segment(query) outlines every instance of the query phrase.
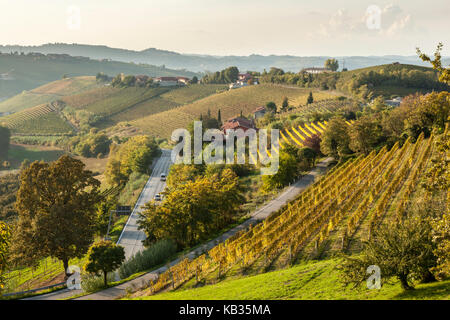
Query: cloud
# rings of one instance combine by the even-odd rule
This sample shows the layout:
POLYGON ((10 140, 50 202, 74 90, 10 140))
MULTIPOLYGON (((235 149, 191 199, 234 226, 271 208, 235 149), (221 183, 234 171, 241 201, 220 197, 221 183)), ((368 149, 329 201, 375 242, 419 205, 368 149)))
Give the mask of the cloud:
POLYGON ((382 8, 374 6, 368 7, 367 11, 362 14, 357 14, 351 15, 346 9, 340 9, 331 15, 321 17, 324 22, 319 24, 317 30, 309 33, 309 38, 313 38, 320 36, 327 38, 333 38, 348 39, 363 36, 382 36, 391 37, 408 34, 415 30, 411 15, 405 12, 397 5, 390 4, 382 8))

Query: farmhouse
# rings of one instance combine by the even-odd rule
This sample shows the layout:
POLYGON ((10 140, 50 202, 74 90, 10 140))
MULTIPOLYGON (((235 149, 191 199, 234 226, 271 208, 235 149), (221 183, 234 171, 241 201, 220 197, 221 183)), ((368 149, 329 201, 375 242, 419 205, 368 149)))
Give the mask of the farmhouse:
POLYGON ((395 107, 400 105, 402 101, 402 98, 400 97, 396 97, 396 98, 389 100, 385 100, 385 104, 390 105, 388 106, 393 106, 395 107))
POLYGON ((188 84, 189 80, 189 78, 183 77, 159 77, 154 79, 154 82, 159 84, 161 86, 171 86, 184 85, 188 84))
POLYGON ((253 121, 245 118, 240 117, 236 117, 228 120, 223 124, 221 128, 224 133, 225 134, 226 134, 226 130, 231 129, 236 130, 241 129, 245 132, 249 129, 256 129, 255 125, 253 121))
POLYGON ((252 75, 248 73, 239 73, 238 78, 239 81, 247 82, 247 81, 252 79, 252 75))
POLYGON ((261 106, 257 108, 253 111, 254 118, 257 119, 263 117, 266 113, 267 111, 265 107, 263 106, 261 106))

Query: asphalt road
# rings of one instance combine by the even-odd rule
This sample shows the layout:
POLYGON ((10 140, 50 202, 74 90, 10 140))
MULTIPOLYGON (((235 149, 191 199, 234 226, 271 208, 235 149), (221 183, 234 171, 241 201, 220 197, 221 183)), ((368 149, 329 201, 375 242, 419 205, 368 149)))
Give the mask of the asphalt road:
MULTIPOLYGON (((332 158, 328 158, 318 164, 315 168, 292 185, 286 188, 283 192, 263 206, 252 213, 249 219, 218 237, 202 245, 191 251, 183 257, 173 260, 165 266, 119 285, 94 293, 77 298, 74 300, 111 300, 119 298, 125 295, 129 289, 133 290, 141 288, 148 284, 150 280, 156 280, 160 274, 186 257, 193 259, 201 254, 206 250, 210 249, 229 238, 241 230, 246 228, 250 225, 267 218, 271 213, 276 211, 289 201, 293 199, 315 181, 318 177, 322 175, 327 171, 328 165, 332 160, 332 158)), ((67 298, 81 292, 77 290, 70 291, 65 289, 52 293, 29 298, 29 300, 55 300, 67 298)), ((139 249, 139 231, 136 231, 129 226, 130 236, 128 239, 135 239, 129 241, 129 248, 134 252, 139 249)), ((150 179, 160 177, 155 173, 150 179)), ((164 156, 162 161, 170 161, 170 157, 166 160, 164 156)))
POLYGON ((162 150, 162 154, 153 168, 151 177, 150 177, 141 193, 137 202, 121 234, 117 243, 118 244, 124 247, 126 259, 128 259, 144 248, 142 242, 147 237, 143 231, 138 230, 138 226, 139 212, 141 212, 144 205, 154 198, 154 196, 164 190, 166 183, 160 180, 161 173, 165 173, 167 176, 171 163, 170 154, 171 150, 162 150))
MULTIPOLYGON (((171 163, 171 157, 170 159, 171 150, 167 150, 163 149, 160 157, 153 167, 152 174, 144 187, 132 212, 121 234, 117 243, 124 247, 126 259, 128 259, 144 248, 142 242, 146 236, 144 232, 139 230, 137 222, 139 217, 138 213, 142 210, 142 206, 154 198, 154 196, 164 190, 166 183, 160 180, 161 173, 165 173, 167 176, 171 163)), ((51 300, 64 299, 82 293, 82 290, 73 290, 63 289, 55 292, 25 299, 23 300, 51 300)))

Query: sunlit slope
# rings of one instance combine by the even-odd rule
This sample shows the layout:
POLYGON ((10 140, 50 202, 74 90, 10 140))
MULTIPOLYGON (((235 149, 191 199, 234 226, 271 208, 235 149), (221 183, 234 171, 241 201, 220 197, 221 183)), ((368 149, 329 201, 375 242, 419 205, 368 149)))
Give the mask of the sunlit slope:
POLYGON ((0 118, 0 124, 9 128, 13 135, 21 135, 25 134, 30 135, 69 135, 73 134, 73 129, 67 121, 63 118, 55 107, 50 104, 44 104, 18 112, 8 116, 0 118))
POLYGON ((421 134, 415 143, 409 139, 401 146, 398 142, 391 148, 385 147, 378 152, 374 151, 366 156, 362 155, 335 168, 299 195, 296 199, 261 223, 236 235, 193 260, 185 259, 162 274, 150 290, 145 291, 145 295, 172 287, 188 286, 198 281, 209 284, 240 274, 263 273, 271 269, 283 268, 300 260, 316 259, 334 255, 341 252, 354 253, 361 251, 361 242, 368 239, 379 225, 400 218, 408 208, 408 200, 421 192, 420 181, 430 162, 435 140, 433 136, 427 139, 421 134))
POLYGON ((25 91, 15 96, 0 103, 0 112, 16 112, 42 104, 48 103, 55 100, 59 99, 64 96, 76 94, 80 92, 101 86, 93 76, 84 76, 82 77, 68 78, 60 80, 54 81, 29 91, 25 91))
POLYGON ((90 90, 74 95, 63 97, 61 100, 69 107, 79 110, 85 110, 101 117, 97 124, 102 127, 107 127, 123 121, 130 121, 168 110, 206 97, 226 88, 224 85, 201 85, 199 84, 182 87, 168 87, 146 88, 135 87, 123 88, 103 87, 90 90))
POLYGON ((337 300, 346 299, 367 300, 387 299, 391 300, 416 299, 450 299, 450 280, 426 284, 418 284, 414 290, 405 292, 397 282, 390 284, 384 284, 380 290, 374 289, 370 290, 364 287, 365 283, 358 288, 353 288, 352 286, 344 287, 340 280, 341 276, 338 268, 340 261, 336 259, 330 259, 321 261, 313 261, 286 269, 266 273, 258 275, 226 280, 217 284, 195 288, 183 289, 151 296, 138 296, 133 299, 156 300, 213 300, 217 299, 232 300, 282 300, 300 299, 315 300, 328 299, 337 300))
MULTIPOLYGON (((222 121, 238 115, 242 112, 245 115, 251 114, 257 107, 262 106, 271 101, 280 106, 284 97, 288 97, 290 105, 300 105, 305 104, 310 90, 308 89, 286 87, 271 85, 256 85, 233 90, 227 91, 213 95, 195 102, 169 111, 163 112, 131 122, 132 125, 142 129, 145 133, 156 136, 165 138, 170 137, 172 131, 178 128, 186 128, 191 121, 199 118, 200 114, 207 115, 208 109, 215 118, 220 108, 222 121)), ((331 93, 316 91, 313 94, 316 101, 332 97, 331 93)))

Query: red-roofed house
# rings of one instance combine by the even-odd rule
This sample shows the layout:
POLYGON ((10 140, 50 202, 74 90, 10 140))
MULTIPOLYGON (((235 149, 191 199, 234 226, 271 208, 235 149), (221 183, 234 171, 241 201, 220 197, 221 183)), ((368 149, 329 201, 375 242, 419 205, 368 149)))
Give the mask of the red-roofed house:
POLYGON ((239 117, 235 117, 237 118, 233 118, 226 121, 221 128, 223 130, 224 134, 226 134, 226 130, 231 129, 236 130, 241 129, 245 132, 249 129, 256 129, 256 128, 253 121, 251 120, 239 117))
POLYGON ((261 107, 256 108, 253 112, 255 119, 257 119, 263 117, 266 113, 267 111, 265 107, 263 106, 259 106, 261 107))

